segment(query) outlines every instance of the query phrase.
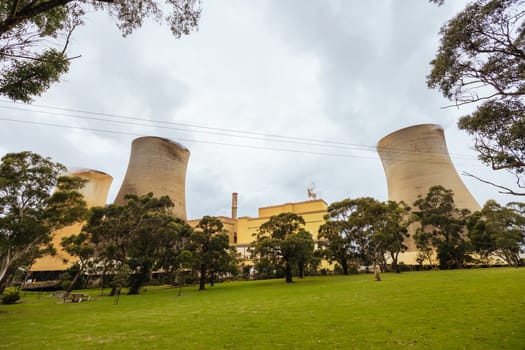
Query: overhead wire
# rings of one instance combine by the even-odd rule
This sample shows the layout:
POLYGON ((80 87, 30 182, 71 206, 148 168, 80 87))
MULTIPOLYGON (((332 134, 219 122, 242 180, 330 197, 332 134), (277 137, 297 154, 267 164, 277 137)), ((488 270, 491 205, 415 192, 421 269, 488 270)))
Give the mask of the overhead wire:
MULTIPOLYGON (((241 144, 235 144, 222 142, 177 138, 178 141, 190 142, 228 146, 247 148, 264 150, 279 151, 298 153, 303 153, 317 155, 329 156, 348 157, 352 158, 377 159, 373 157, 368 157, 355 155, 334 153, 318 152, 299 150, 279 148, 266 147, 241 144)), ((143 136, 143 134, 133 133, 121 131, 113 130, 100 129, 66 125, 60 124, 39 122, 6 118, 0 118, 0 121, 6 121, 36 125, 49 126, 63 128, 74 129, 113 134, 117 134, 133 136, 143 136)))
MULTIPOLYGON (((367 151, 376 152, 376 147, 364 145, 333 141, 280 135, 203 126, 193 124, 170 122, 102 113, 55 107, 40 105, 34 105, 43 108, 80 113, 153 123, 172 125, 185 125, 189 127, 204 129, 204 130, 196 130, 160 125, 156 125, 111 119, 68 114, 23 108, 0 106, 0 108, 17 111, 26 111, 60 117, 80 119, 121 124, 121 125, 140 126, 190 133, 202 133, 220 136, 285 143, 289 144, 324 147, 342 150, 367 151), (207 131, 206 130, 221 130, 225 132, 207 131)), ((316 155, 366 159, 377 159, 377 155, 373 157, 353 154, 319 152, 308 150, 270 147, 214 141, 182 138, 176 137, 180 141, 253 149, 299 153, 316 155)), ((143 136, 143 134, 134 133, 123 131, 83 127, 76 125, 68 125, 33 121, 10 118, 0 118, 0 120, 11 122, 62 128, 85 130, 86 131, 134 136, 143 136)), ((391 148, 386 148, 396 153, 407 154, 422 153, 439 158, 443 154, 391 148)), ((441 164, 447 160, 434 160, 426 159, 425 163, 441 164)), ((474 157, 463 155, 464 160, 475 159, 474 157)), ((413 161, 414 160, 396 157, 397 160, 413 161)), ((0 102, 8 102, 1 99, 0 102)))
MULTIPOLYGON (((364 156, 352 154, 333 153, 323 152, 318 152, 303 150, 280 148, 242 144, 237 144, 222 142, 198 140, 193 139, 177 138, 178 141, 188 142, 193 143, 208 144, 234 147, 252 149, 270 151, 277 151, 301 154, 306 154, 322 156, 366 159, 373 159, 377 161, 378 157, 364 156)), ((54 127, 89 131, 94 132, 98 132, 108 134, 116 134, 139 137, 144 134, 115 130, 101 129, 51 123, 38 122, 25 120, 5 118, 0 117, 0 121, 6 121, 10 122, 54 127)), ((390 160, 394 159, 398 161, 402 161, 410 163, 415 163, 434 164, 436 165, 449 163, 448 157, 441 154, 437 159, 431 160, 430 157, 424 160, 420 159, 416 160, 408 158, 402 158, 398 157, 392 158, 381 158, 384 160, 390 160)))
MULTIPOLYGON (((141 126, 185 132, 194 132, 220 136, 224 136, 236 138, 240 138, 254 140, 259 140, 268 141, 268 139, 263 137, 230 134, 222 132, 206 131, 199 131, 167 126, 154 125, 142 123, 123 121, 76 115, 68 115, 60 113, 48 112, 43 112, 32 110, 22 109, 11 107, 0 106, 0 108, 14 110, 31 111, 39 113, 47 113, 45 114, 61 117, 66 117, 79 119, 99 121, 126 125, 141 126)), ((326 147, 339 149, 343 148, 352 149, 360 149, 352 146, 339 146, 328 144, 300 141, 287 140, 283 138, 283 139, 270 140, 271 142, 275 142, 292 144, 316 146, 326 147)), ((148 121, 145 119, 137 119, 139 120, 148 121)))
MULTIPOLYGON (((58 107, 35 104, 30 105, 32 106, 54 110, 60 110, 64 111, 109 117, 121 119, 141 121, 146 121, 160 124, 184 126, 197 129, 213 130, 238 134, 242 134, 260 136, 269 138, 284 139, 289 139, 303 141, 307 141, 344 146, 360 147, 365 148, 374 149, 375 147, 371 145, 363 145, 344 142, 301 137, 289 136, 267 133, 233 129, 213 127, 187 123, 160 120, 134 117, 105 113, 58 107)), ((0 103, 12 103, 27 106, 27 104, 23 103, 4 100, 0 99, 0 103)), ((31 109, 18 109, 29 111, 40 113, 45 113, 42 111, 31 109)), ((3 107, 1 108, 16 109, 15 107, 3 107)))
MULTIPOLYGON (((376 153, 376 146, 344 142, 292 136, 279 135, 275 134, 231 129, 214 127, 192 124, 151 119, 134 117, 113 114, 50 106, 35 104, 29 106, 54 110, 69 111, 71 112, 102 116, 121 119, 168 125, 176 125, 199 129, 220 131, 221 132, 201 131, 187 129, 137 123, 116 121, 111 119, 90 117, 60 113, 31 109, 27 108, 27 104, 18 102, 14 102, 0 99, 0 103, 8 103, 26 106, 26 108, 20 108, 5 106, 0 106, 0 108, 22 111, 27 111, 39 113, 45 113, 56 116, 91 120, 141 126, 175 130, 185 132, 196 132, 231 137, 252 139, 274 142, 326 147, 341 149, 363 150, 376 153), (253 137, 254 135, 261 137, 253 137)), ((451 157, 457 158, 476 159, 474 156, 461 154, 449 153, 451 157)), ((390 151, 405 152, 412 154, 418 151, 389 147, 390 151)), ((430 152, 422 152, 427 154, 430 152)))

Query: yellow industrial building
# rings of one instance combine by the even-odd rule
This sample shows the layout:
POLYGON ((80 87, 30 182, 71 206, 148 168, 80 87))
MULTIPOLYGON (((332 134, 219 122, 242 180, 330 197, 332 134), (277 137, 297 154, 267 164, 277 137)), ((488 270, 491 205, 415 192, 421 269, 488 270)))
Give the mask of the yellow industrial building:
MULTIPOLYGON (((218 217, 224 225, 224 229, 228 232, 230 240, 230 244, 236 247, 242 258, 249 258, 247 250, 249 246, 255 239, 259 227, 273 216, 283 213, 294 213, 302 216, 305 222, 305 230, 312 234, 314 241, 317 241, 317 234, 320 226, 325 223, 324 217, 327 213, 328 205, 324 200, 319 199, 293 203, 289 203, 258 208, 258 217, 237 217, 237 193, 232 193, 232 213, 231 217, 226 217, 222 216, 218 217)), ((191 227, 196 227, 200 219, 188 220, 191 227)))

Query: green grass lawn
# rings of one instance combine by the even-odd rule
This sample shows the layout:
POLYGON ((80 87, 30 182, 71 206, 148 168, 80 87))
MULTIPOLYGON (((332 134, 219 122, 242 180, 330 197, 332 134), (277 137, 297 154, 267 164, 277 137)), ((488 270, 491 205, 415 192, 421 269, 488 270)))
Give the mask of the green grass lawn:
POLYGON ((13 349, 408 349, 525 349, 525 269, 494 268, 473 270, 416 272, 399 274, 383 274, 382 282, 375 282, 372 275, 359 275, 328 277, 309 277, 287 286, 282 280, 222 283, 199 293, 194 287, 184 288, 181 297, 177 296, 177 289, 169 287, 148 287, 145 293, 133 296, 121 295, 118 305, 114 305, 112 297, 100 296, 100 290, 86 291, 96 298, 90 302, 64 304, 49 293, 24 293, 20 304, 0 306, 0 348, 13 349))

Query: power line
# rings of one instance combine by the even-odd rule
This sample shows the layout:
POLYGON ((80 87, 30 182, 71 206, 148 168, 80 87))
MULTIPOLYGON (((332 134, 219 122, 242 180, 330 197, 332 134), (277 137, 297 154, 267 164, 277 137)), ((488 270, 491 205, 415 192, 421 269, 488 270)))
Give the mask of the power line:
MULTIPOLYGON (((207 141, 192 139, 177 138, 178 141, 217 145, 252 149, 272 151, 278 151, 303 154, 349 158, 370 159, 378 160, 378 157, 360 156, 361 155, 336 153, 318 152, 303 150, 279 148, 241 144, 235 144, 223 142, 207 141)), ((55 127, 61 128, 83 130, 111 134, 117 134, 131 136, 143 136, 143 134, 134 133, 130 132, 104 129, 91 128, 61 124, 49 123, 7 118, 0 118, 0 121, 5 121, 17 123, 55 127)), ((448 163, 448 158, 441 154, 437 156, 446 157, 441 160, 415 160, 396 157, 394 160, 410 162, 432 164, 444 164, 448 163)), ((384 160, 392 160, 387 158, 384 160)))
MULTIPOLYGON (((104 113, 58 107, 35 104, 31 106, 55 110, 59 110, 86 114, 111 117, 121 119, 141 121, 145 121, 162 124, 184 126, 192 128, 201 129, 213 130, 238 134, 243 134, 260 136, 272 138, 285 139, 291 139, 295 140, 316 142, 343 146, 347 146, 369 148, 375 149, 375 146, 367 145, 361 145, 337 141, 333 141, 310 138, 287 136, 268 133, 257 132, 223 128, 212 127, 194 124, 177 122, 171 122, 159 120, 126 116, 115 114, 104 113)), ((12 103, 27 106, 25 103, 15 102, 4 100, 0 100, 3 103, 12 103)), ((42 111, 31 109, 18 109, 20 110, 24 110, 43 113, 42 111)), ((10 107, 1 107, 5 109, 10 107)), ((16 109, 14 106, 10 109, 16 109)))
MULTIPOLYGON (((104 116, 114 118, 169 125, 177 125, 196 129, 211 130, 215 131, 205 131, 146 124, 118 121, 110 119, 83 116, 67 114, 23 108, 0 106, 0 108, 22 111, 27 111, 65 117, 99 121, 164 129, 174 130, 184 132, 195 132, 222 136, 283 143, 304 145, 326 147, 337 149, 345 149, 360 150, 372 152, 376 153, 376 147, 374 146, 309 138, 297 137, 239 130, 222 128, 218 128, 186 123, 172 122, 125 116, 114 114, 103 113, 43 105, 32 105, 32 106, 54 110, 67 111, 92 115, 104 116)), ((404 153, 410 153, 433 154, 431 153, 390 147, 389 150, 404 153)), ((476 159, 475 156, 449 153, 450 156, 455 158, 476 159)), ((0 99, 2 103, 12 102, 0 99)), ((27 106, 27 104, 15 102, 17 104, 27 106)))
POLYGON ((255 140, 259 140, 283 143, 303 145, 318 146, 339 149, 352 149, 363 150, 359 148, 348 146, 339 146, 327 144, 296 141, 292 141, 283 139, 269 140, 263 137, 249 136, 230 134, 220 132, 208 131, 200 131, 181 128, 146 124, 144 123, 131 122, 92 117, 76 115, 69 115, 60 113, 48 112, 12 107, 0 106, 0 108, 21 111, 30 111, 40 113, 47 113, 45 114, 56 116, 98 121, 127 125, 140 126, 186 132, 194 132, 212 135, 223 136, 255 140))
MULTIPOLYGON (((234 144, 221 142, 197 140, 193 139, 185 139, 177 138, 178 141, 220 145, 263 150, 280 151, 318 155, 329 156, 347 157, 352 158, 377 159, 373 157, 368 157, 355 155, 334 153, 318 152, 279 148, 274 148, 241 144, 234 144)), ((117 134, 133 136, 143 136, 143 134, 132 133, 128 132, 112 130, 91 128, 59 124, 38 122, 5 118, 0 118, 0 120, 5 121, 35 125, 49 126, 62 128, 75 129, 112 134, 117 134)))

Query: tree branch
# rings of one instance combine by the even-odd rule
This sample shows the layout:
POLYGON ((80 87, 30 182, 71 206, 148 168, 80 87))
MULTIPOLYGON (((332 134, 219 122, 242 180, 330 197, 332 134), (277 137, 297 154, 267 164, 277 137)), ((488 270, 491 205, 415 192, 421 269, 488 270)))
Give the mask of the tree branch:
POLYGON ((26 20, 33 17, 50 10, 56 7, 63 6, 75 0, 50 0, 52 1, 47 1, 36 4, 35 3, 31 3, 15 13, 14 15, 7 18, 0 24, 0 34, 3 34, 7 32, 17 25, 26 20))
POLYGON ((463 171, 462 175, 468 176, 474 178, 479 181, 490 185, 503 190, 505 191, 498 191, 499 193, 520 196, 525 196, 525 192, 515 192, 515 191, 511 189, 494 183, 480 178, 472 174, 463 171))

